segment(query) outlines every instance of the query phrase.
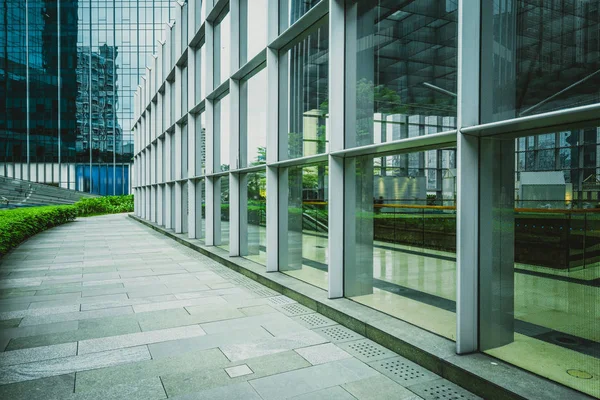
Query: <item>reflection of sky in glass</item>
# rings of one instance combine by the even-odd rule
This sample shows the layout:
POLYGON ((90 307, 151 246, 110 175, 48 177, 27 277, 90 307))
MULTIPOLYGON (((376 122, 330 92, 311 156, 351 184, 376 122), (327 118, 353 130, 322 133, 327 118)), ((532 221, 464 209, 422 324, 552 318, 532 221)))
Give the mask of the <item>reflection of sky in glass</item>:
POLYGON ((247 162, 250 166, 254 163, 263 163, 267 160, 259 160, 259 147, 266 147, 266 93, 265 89, 266 85, 266 69, 263 69, 249 80, 246 84, 248 88, 247 103, 247 162))
MULTIPOLYGON (((225 95, 218 103, 217 108, 218 112, 216 116, 220 121, 220 130, 219 134, 220 146, 220 160, 219 165, 223 167, 222 170, 227 170, 230 164, 230 111, 229 97, 225 95)), ((221 168, 217 168, 218 171, 221 168)))

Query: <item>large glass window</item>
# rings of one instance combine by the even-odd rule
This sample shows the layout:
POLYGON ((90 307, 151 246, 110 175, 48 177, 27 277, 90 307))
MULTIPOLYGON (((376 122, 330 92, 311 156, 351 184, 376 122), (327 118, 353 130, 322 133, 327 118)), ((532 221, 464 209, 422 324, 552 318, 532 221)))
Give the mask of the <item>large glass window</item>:
POLYGON ((280 120, 282 124, 280 130, 280 139, 284 153, 280 158, 295 158, 325 153, 328 147, 328 26, 324 24, 313 28, 307 36, 280 57, 280 95, 283 101, 287 101, 287 108, 281 111, 280 120))
POLYGON ((282 32, 295 22, 317 4, 320 0, 280 0, 280 32, 282 32))
POLYGON ((267 84, 266 79, 266 70, 263 69, 248 80, 242 81, 240 90, 240 167, 254 166, 266 163, 266 148, 267 144, 266 135, 266 127, 267 119, 266 115, 267 103, 265 88, 267 84))
POLYGON ((348 52, 347 75, 348 80, 346 102, 350 110, 356 107, 355 120, 347 125, 346 147, 360 146, 450 130, 456 127, 457 55, 457 2, 416 1, 392 2, 384 0, 370 1, 347 0, 347 22, 354 29, 347 29, 348 52))
POLYGON ((595 1, 572 1, 568 2, 515 0, 497 0, 493 2, 482 2, 482 25, 489 28, 483 31, 482 42, 482 77, 482 99, 481 110, 483 123, 531 115, 600 102, 600 41, 598 37, 598 23, 599 3, 595 1))
POLYGON ((455 150, 431 150, 420 152, 381 157, 365 156, 346 160, 346 185, 354 190, 354 197, 350 199, 352 218, 345 227, 347 233, 345 246, 348 252, 345 262, 345 295, 356 301, 402 319, 455 341, 456 321, 456 261, 456 203, 455 150))
POLYGON ((227 95, 215 103, 214 110, 214 131, 215 135, 214 140, 214 165, 215 171, 228 171, 230 168, 230 109, 229 98, 227 95))
POLYGON ((267 43, 267 27, 268 23, 267 18, 267 0, 240 0, 240 66, 243 66, 246 62, 250 60, 266 47, 267 43))
POLYGON ((266 266, 266 174, 264 170, 256 173, 250 173, 242 176, 241 180, 240 199, 240 227, 240 254, 245 257, 266 266))
POLYGON ((195 176, 201 176, 205 174, 205 161, 206 157, 205 134, 205 114, 203 110, 202 112, 194 116, 195 120, 195 176))
POLYGON ((218 87, 222 82, 229 78, 230 74, 230 13, 220 15, 214 28, 214 55, 213 59, 214 75, 214 88, 218 87))
POLYGON ((280 263, 280 270, 285 273, 324 289, 328 287, 328 166, 326 162, 313 165, 290 167, 282 174, 281 179, 287 179, 288 191, 287 208, 288 212, 287 225, 287 249, 280 249, 282 256, 280 263))
POLYGON ((229 249, 229 234, 230 228, 229 224, 230 218, 229 199, 230 193, 229 176, 223 176, 215 179, 217 192, 220 193, 218 209, 220 210, 220 216, 215 216, 216 225, 215 228, 214 237, 215 245, 227 250, 229 249))
POLYGON ((201 47, 195 50, 192 54, 195 59, 195 64, 194 79, 195 84, 194 93, 195 105, 199 102, 206 97, 206 93, 205 74, 206 68, 205 51, 205 47, 203 44, 201 47))
POLYGON ((585 137, 596 139, 600 136, 600 128, 575 129, 525 138, 495 137, 482 139, 480 206, 480 287, 480 346, 487 353, 596 397, 600 397, 598 349, 600 340, 599 297, 600 259, 598 238, 600 230, 600 161, 597 145, 585 145, 585 137), (561 158, 561 162, 551 167, 543 159, 547 150, 561 158), (525 160, 532 156, 534 163, 517 161, 523 153, 525 160), (582 159, 591 160, 588 165, 582 159))
POLYGON ((190 186, 190 190, 195 190, 195 196, 196 204, 190 204, 189 207, 195 207, 195 215, 196 219, 195 223, 196 229, 196 237, 203 245, 205 242, 205 234, 206 230, 205 223, 206 219, 205 196, 205 182, 203 178, 198 180, 194 181, 194 187, 190 186))

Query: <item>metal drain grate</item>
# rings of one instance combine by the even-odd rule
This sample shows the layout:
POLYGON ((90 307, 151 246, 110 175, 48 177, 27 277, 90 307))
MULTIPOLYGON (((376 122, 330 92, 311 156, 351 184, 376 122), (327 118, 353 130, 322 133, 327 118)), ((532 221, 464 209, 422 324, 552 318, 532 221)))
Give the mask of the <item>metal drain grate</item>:
POLYGON ((295 319, 302 324, 310 328, 322 327, 335 324, 335 322, 327 318, 315 313, 309 314, 300 316, 295 319))
POLYGON ((373 368, 381 372, 385 375, 404 386, 412 385, 437 378, 437 376, 417 365, 401 357, 397 357, 397 358, 374 362, 370 364, 373 368))
POLYGON ((354 340, 363 339, 362 336, 344 327, 337 325, 339 326, 327 327, 316 331, 324 336, 332 342, 342 342, 354 340))
POLYGON ((296 303, 292 304, 289 304, 281 306, 280 309, 283 313, 289 316, 293 316, 305 314, 313 313, 314 311, 306 307, 296 303))
POLYGON ((277 294, 273 291, 267 288, 261 288, 263 289, 253 290, 253 294, 254 293, 261 297, 271 297, 277 294))
POLYGON ((373 342, 367 339, 357 341, 344 343, 340 344, 340 347, 354 355, 362 361, 367 362, 374 361, 386 358, 390 358, 398 355, 373 342))
POLYGON ((462 400, 472 398, 474 398, 467 395, 448 385, 444 384, 436 384, 429 388, 423 389, 422 396, 425 400, 462 400))
POLYGON ((276 296, 268 299, 272 304, 277 305, 291 304, 296 303, 295 301, 285 296, 276 296))

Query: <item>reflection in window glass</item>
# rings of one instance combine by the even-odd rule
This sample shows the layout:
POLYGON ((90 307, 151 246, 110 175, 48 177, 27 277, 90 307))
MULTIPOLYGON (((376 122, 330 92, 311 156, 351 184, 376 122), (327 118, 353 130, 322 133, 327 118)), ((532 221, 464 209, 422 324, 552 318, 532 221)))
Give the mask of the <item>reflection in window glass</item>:
POLYGON ((229 128, 230 124, 230 105, 228 95, 215 102, 214 113, 215 117, 214 122, 214 128, 215 136, 214 140, 215 152, 214 156, 215 162, 214 166, 216 171, 228 171, 230 168, 230 132, 229 128))
POLYGON ((228 12, 215 27, 214 32, 214 78, 214 88, 216 88, 224 81, 229 78, 230 74, 230 16, 228 12))
POLYGON ((283 120, 286 124, 286 132, 281 132, 280 138, 283 142, 283 148, 287 148, 287 153, 283 157, 294 158, 326 153, 328 146, 328 25, 322 25, 314 30, 280 58, 280 71, 282 75, 280 81, 280 92, 282 97, 288 101, 287 116, 283 115, 283 120))
POLYGON ((593 28, 597 33, 599 5, 597 1, 577 1, 567 2, 516 0, 496 0, 482 3, 483 23, 493 25, 489 35, 484 35, 482 47, 482 66, 493 77, 482 80, 482 122, 487 122, 531 115, 600 102, 600 56, 598 34, 591 34, 593 28))
POLYGON ((345 229, 355 234, 348 236, 346 246, 351 256, 346 257, 345 284, 345 295, 356 301, 407 321, 455 341, 456 319, 455 313, 456 289, 456 177, 454 173, 456 159, 454 150, 433 150, 431 151, 396 155, 385 157, 366 156, 346 160, 347 185, 355 185, 353 220, 345 229))
POLYGON ((348 63, 348 101, 353 101, 348 107, 356 107, 356 123, 348 125, 346 148, 384 142, 450 130, 456 127, 457 55, 457 3, 446 2, 445 6, 433 1, 392 2, 383 0, 373 1, 347 0, 347 17, 356 24, 356 29, 347 30, 348 43, 356 43, 355 50, 349 57, 354 57, 355 62, 348 63))
POLYGON ((219 200, 220 217, 215 215, 215 231, 214 235, 215 245, 227 250, 229 249, 229 229, 230 231, 229 222, 230 217, 229 206, 229 176, 218 177, 216 182, 220 195, 219 200))
POLYGON ((554 134, 537 136, 536 146, 526 151, 539 161, 530 165, 513 162, 515 140, 493 137, 482 140, 482 177, 480 213, 481 251, 480 292, 482 296, 480 308, 481 347, 489 354, 596 397, 600 396, 600 387, 591 379, 581 379, 567 372, 571 371, 580 376, 599 376, 598 347, 598 306, 600 299, 598 287, 591 282, 599 280, 600 187, 597 174, 600 164, 596 146, 575 146, 562 149, 548 149, 549 138, 556 144, 581 143, 586 135, 596 135, 600 129, 593 127, 554 134), (541 160, 546 152, 561 154, 562 162, 552 168, 541 160), (589 168, 575 160, 593 158, 593 164, 589 168), (566 141, 556 140, 565 135, 566 141))
POLYGON ((195 120, 195 170, 196 176, 200 176, 205 174, 205 159, 206 155, 205 138, 205 115, 204 111, 194 116, 195 120))
POLYGON ((199 103, 206 96, 205 73, 206 69, 205 54, 205 49, 204 44, 201 48, 197 49, 193 52, 193 56, 195 59, 195 63, 194 80, 195 84, 194 93, 195 105, 199 103))
POLYGON ((262 265, 266 265, 266 173, 262 171, 260 172, 252 173, 242 176, 240 194, 241 219, 240 240, 240 255, 252 260, 262 265))
POLYGON ((328 166, 326 162, 308 166, 290 167, 287 171, 288 192, 287 251, 284 255, 286 261, 281 263, 280 270, 285 273, 323 289, 327 289, 328 281, 328 166))
POLYGON ((280 32, 282 32, 295 22, 317 4, 320 0, 280 0, 280 32))
POLYGON ((240 88, 240 97, 241 101, 240 108, 240 167, 260 165, 266 163, 266 124, 267 120, 266 115, 267 101, 265 89, 266 85, 266 69, 263 69, 247 81, 243 81, 240 88))
POLYGON ((267 0, 240 0, 240 66, 241 66, 258 54, 262 50, 264 49, 267 43, 267 0))
POLYGON ((196 196, 196 204, 194 205, 190 204, 189 207, 195 207, 196 215, 196 237, 203 245, 205 242, 205 234, 206 230, 205 226, 206 220, 205 195, 205 183, 204 179, 200 179, 195 182, 194 188, 196 196))

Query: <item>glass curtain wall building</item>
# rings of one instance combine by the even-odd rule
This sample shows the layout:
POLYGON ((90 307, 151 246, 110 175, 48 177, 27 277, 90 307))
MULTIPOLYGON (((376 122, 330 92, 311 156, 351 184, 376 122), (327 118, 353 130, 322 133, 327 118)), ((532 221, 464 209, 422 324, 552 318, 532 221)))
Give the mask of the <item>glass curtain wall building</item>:
POLYGON ((132 121, 133 117, 133 96, 150 57, 154 53, 165 23, 174 18, 174 0, 52 0, 1 0, 0 6, 0 175, 14 177, 99 194, 121 194, 130 192, 130 167, 133 155, 132 121))
POLYGON ((596 239, 600 230, 600 0, 393 1, 385 0, 228 0, 189 1, 177 8, 177 16, 137 92, 134 121, 136 215, 208 246, 220 246, 231 257, 243 257, 264 265, 266 271, 284 273, 327 291, 329 298, 345 297, 455 341, 457 354, 483 352, 590 395, 600 397, 600 256, 596 239))

